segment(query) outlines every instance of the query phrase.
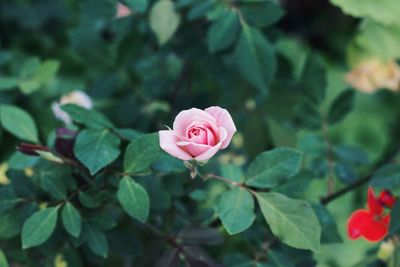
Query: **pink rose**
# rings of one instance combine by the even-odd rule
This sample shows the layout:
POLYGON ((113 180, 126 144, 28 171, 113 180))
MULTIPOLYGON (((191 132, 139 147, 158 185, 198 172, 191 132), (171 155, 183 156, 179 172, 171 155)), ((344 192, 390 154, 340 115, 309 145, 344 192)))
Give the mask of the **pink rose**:
POLYGON ((195 108, 182 111, 177 115, 174 121, 172 130, 165 130, 159 131, 160 137, 160 147, 169 154, 177 158, 184 160, 189 160, 206 161, 218 152, 218 150, 226 148, 229 144, 236 130, 235 125, 228 111, 216 106, 202 110, 195 108))

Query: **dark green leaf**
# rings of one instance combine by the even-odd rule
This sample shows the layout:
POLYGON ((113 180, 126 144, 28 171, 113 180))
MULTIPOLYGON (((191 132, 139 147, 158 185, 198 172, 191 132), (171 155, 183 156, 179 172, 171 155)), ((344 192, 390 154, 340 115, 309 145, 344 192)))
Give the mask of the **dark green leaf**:
POLYGON ((252 3, 247 3, 241 6, 240 7, 240 12, 246 21, 253 25, 257 27, 266 27, 271 25, 278 21, 284 14, 284 10, 276 3, 272 1, 266 1, 262 2, 252 3))
POLYGON ((216 19, 208 30, 207 34, 207 38, 208 48, 210 52, 216 52, 222 50, 231 46, 235 40, 239 30, 239 21, 237 13, 232 10, 228 10, 225 14, 216 19))
POLYGON ((334 169, 337 176, 340 180, 346 183, 350 183, 354 182, 357 178, 357 176, 353 168, 348 165, 340 163, 336 163, 334 169))
POLYGON ((150 167, 153 163, 159 159, 162 154, 159 143, 159 137, 158 133, 153 133, 140 136, 132 140, 132 141, 125 151, 124 162, 124 171, 127 173, 135 173, 143 171, 150 167))
POLYGON ((210 11, 212 9, 215 3, 215 0, 204 0, 200 1, 197 1, 197 2, 190 10, 187 16, 188 20, 190 21, 198 19, 205 16, 209 10, 210 11))
POLYGON ((325 97, 327 84, 326 71, 324 65, 322 61, 319 57, 309 55, 307 59, 303 68, 301 79, 301 87, 303 91, 312 103, 317 105, 323 101, 325 97))
POLYGON ((2 76, 4 77, 0 77, 0 91, 3 91, 12 89, 16 87, 17 85, 17 79, 13 77, 6 77, 2 76))
POLYGON ((355 146, 349 145, 338 145, 333 148, 333 151, 338 161, 348 164, 353 165, 364 165, 368 163, 369 162, 368 157, 368 155, 361 149, 355 146))
POLYGON ((321 227, 317 217, 310 204, 304 201, 300 200, 291 199, 281 194, 273 192, 268 193, 257 193, 256 196, 263 214, 273 233, 284 243, 290 246, 301 249, 309 249, 313 251, 318 251, 320 247, 321 227))
POLYGON ((56 207, 46 208, 35 213, 25 221, 22 231, 22 248, 25 249, 36 246, 40 245, 49 239, 55 228, 57 220, 57 215, 59 206, 56 207))
POLYGON ((186 228, 179 232, 178 237, 179 238, 183 240, 183 242, 187 243, 196 244, 213 245, 220 244, 223 242, 223 238, 221 234, 217 229, 211 228, 196 228, 190 227, 192 228, 186 228))
POLYGON ((135 11, 140 13, 144 13, 146 10, 148 6, 149 0, 126 0, 124 1, 127 5, 128 6, 135 11))
POLYGON ((384 189, 392 189, 396 188, 400 186, 400 164, 388 164, 380 169, 374 174, 370 183, 373 187, 376 187, 384 189))
POLYGON ((252 186, 262 188, 270 188, 275 187, 279 185, 292 177, 297 174, 300 168, 302 159, 302 153, 296 150, 288 148, 277 148, 270 151, 266 151, 261 154, 251 163, 247 172, 246 179, 246 184, 252 186))
POLYGON ((245 80, 258 89, 262 93, 266 93, 269 86, 276 72, 276 58, 272 47, 269 42, 260 31, 245 24, 242 24, 242 30, 239 41, 236 47, 233 55, 233 59, 239 72, 245 80))
POLYGON ((355 92, 352 90, 346 90, 337 96, 336 98, 330 106, 327 119, 329 124, 334 124, 340 121, 352 110, 354 103, 355 96, 355 92))
POLYGON ((87 109, 83 107, 71 104, 69 104, 61 106, 61 109, 69 114, 73 120, 79 123, 83 124, 88 127, 94 129, 112 128, 114 127, 112 123, 105 117, 101 114, 96 111, 87 109))
POLYGON ((232 164, 221 164, 220 167, 221 172, 222 176, 235 182, 240 183, 244 182, 244 174, 242 169, 240 166, 232 164))
POLYGON ((117 193, 118 199, 124 211, 132 217, 144 223, 147 219, 149 214, 150 204, 149 197, 145 189, 139 184, 134 181, 129 177, 125 177, 120 180, 119 188, 117 193))
POLYGON ((169 249, 163 253, 154 266, 157 267, 173 267, 180 266, 179 261, 179 253, 178 249, 169 249))
POLYGON ((106 258, 107 257, 109 248, 108 247, 108 243, 106 237, 102 231, 101 231, 97 228, 93 226, 88 226, 84 228, 88 245, 92 252, 104 258, 106 258))
POLYGON ((25 111, 16 106, 1 104, 0 107, 0 122, 2 127, 9 132, 18 138, 36 143, 38 142, 38 134, 37 129, 32 117, 25 111))
POLYGON ((321 117, 320 113, 316 107, 311 104, 307 102, 306 102, 299 105, 295 108, 295 114, 294 121, 297 125, 307 129, 316 130, 320 129, 322 125, 321 122, 321 117))
POLYGON ((120 153, 119 147, 120 143, 120 139, 113 134, 107 129, 100 130, 84 130, 80 132, 76 140, 74 147, 74 153, 78 160, 84 164, 89 170, 91 174, 94 174, 104 167, 110 164, 117 158, 120 153))
POLYGON ((398 200, 397 200, 391 212, 391 221, 389 231, 390 236, 395 234, 398 235, 400 234, 400 201, 398 200))
POLYGON ((274 191, 281 193, 289 197, 294 198, 298 198, 303 197, 309 186, 311 182, 315 177, 311 171, 305 170, 307 171, 301 171, 288 181, 281 185, 275 188, 274 187, 274 191))
POLYGON ((12 188, 13 187, 1 187, 0 190, 0 214, 1 214, 14 208, 15 205, 23 200, 17 196, 12 188))
POLYGON ((62 217, 63 224, 68 233, 75 237, 79 237, 81 230, 81 217, 79 212, 71 203, 67 202, 63 208, 62 217))
POLYGON ((325 206, 318 204, 313 204, 312 206, 317 216, 321 226, 322 231, 321 234, 321 242, 322 244, 333 243, 339 243, 343 242, 343 241, 340 235, 339 236, 337 225, 335 219, 325 206))
POLYGON ((223 225, 229 234, 233 235, 241 232, 245 230, 250 227, 253 223, 255 218, 254 209, 254 201, 252 196, 247 190, 243 188, 236 187, 221 195, 218 201, 217 206, 217 211, 221 220, 223 225))
POLYGON ((83 206, 87 207, 88 208, 96 208, 100 206, 101 205, 101 201, 98 195, 94 196, 91 195, 84 192, 80 192, 79 195, 79 200, 83 206))

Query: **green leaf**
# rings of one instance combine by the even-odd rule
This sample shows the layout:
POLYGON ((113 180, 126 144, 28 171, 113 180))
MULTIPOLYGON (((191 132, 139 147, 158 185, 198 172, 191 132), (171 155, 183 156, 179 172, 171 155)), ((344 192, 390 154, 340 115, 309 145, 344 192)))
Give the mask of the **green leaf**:
POLYGON ((96 208, 100 206, 102 202, 101 201, 98 194, 95 196, 90 195, 84 192, 80 192, 78 197, 80 202, 84 207, 92 209, 92 208, 96 208))
POLYGON ((2 104, 0 106, 0 122, 3 128, 18 138, 36 143, 38 142, 38 134, 36 126, 34 121, 32 117, 26 112, 18 107, 10 105, 2 104))
POLYGON ((218 201, 217 206, 217 211, 220 218, 224 227, 227 231, 231 235, 239 233, 245 230, 250 227, 253 223, 255 218, 254 209, 254 201, 252 196, 245 188, 236 187, 221 195, 218 201))
POLYGON ((275 188, 274 187, 274 191, 278 192, 292 198, 299 198, 303 197, 309 187, 311 182, 315 178, 312 172, 307 170, 302 170, 304 171, 301 171, 297 174, 291 179, 283 184, 275 188))
POLYGON ((373 187, 381 188, 384 189, 386 188, 393 189, 400 186, 400 164, 388 164, 380 169, 374 174, 370 183, 373 187))
POLYGON ((1 187, 0 190, 0 214, 1 214, 14 208, 16 204, 22 201, 22 199, 18 198, 13 189, 11 188, 13 187, 1 187))
POLYGON ((220 167, 222 176, 227 178, 238 183, 240 183, 244 182, 244 176, 242 168, 240 166, 232 164, 221 164, 220 167))
POLYGON ((159 143, 159 133, 153 133, 151 134, 146 134, 138 137, 132 140, 132 141, 126 149, 124 157, 124 171, 127 173, 137 173, 143 171, 147 169, 155 162, 161 157, 162 153, 159 143))
POLYGON ((278 4, 271 1, 264 1, 266 2, 249 3, 243 4, 245 5, 240 6, 240 13, 248 23, 253 25, 257 27, 266 27, 271 25, 278 21, 284 15, 284 11, 278 4))
POLYGON ((147 219, 149 214, 150 204, 149 197, 145 189, 141 185, 137 183, 131 178, 126 176, 126 177, 122 178, 120 182, 119 187, 117 194, 118 199, 124 211, 133 218, 134 218, 144 223, 147 219))
POLYGON ((71 104, 69 104, 61 106, 61 109, 69 114, 73 120, 79 123, 83 124, 89 128, 95 129, 112 128, 114 127, 112 123, 105 117, 101 114, 93 110, 91 110, 84 108, 83 107, 71 104))
POLYGON ((2 76, 4 77, 0 77, 0 91, 4 91, 12 89, 16 87, 17 85, 17 79, 13 77, 8 77, 2 76))
POLYGON ((372 0, 361 0, 363 1, 355 0, 331 0, 332 4, 336 5, 342 9, 344 13, 357 17, 365 17, 370 18, 374 20, 383 24, 400 24, 400 19, 399 15, 400 13, 400 2, 397 0, 382 0, 378 1, 372 0))
POLYGON ((113 134, 107 129, 100 130, 84 130, 80 132, 76 140, 74 147, 74 153, 78 160, 84 164, 89 170, 91 174, 94 174, 104 167, 110 164, 117 158, 120 153, 119 147, 120 143, 120 139, 113 134))
POLYGON ((246 177, 246 185, 262 188, 270 188, 278 186, 295 175, 296 175, 300 168, 302 159, 302 153, 296 150, 288 148, 278 148, 264 152, 258 156, 250 165, 246 177))
POLYGON ((391 221, 389 231, 389 235, 395 235, 393 234, 399 235, 400 233, 400 201, 398 200, 397 200, 391 212, 391 221))
POLYGON ((209 51, 213 53, 222 50, 231 46, 235 40, 239 30, 239 20, 236 12, 232 10, 228 10, 214 22, 208 30, 207 35, 207 40, 209 51))
POLYGON ((337 226, 335 219, 325 206, 324 206, 320 204, 313 204, 312 206, 317 216, 321 226, 322 231, 321 234, 321 243, 323 244, 334 243, 339 243, 344 242, 339 234, 337 226))
POLYGON ((0 267, 9 267, 9 265, 6 257, 2 250, 0 248, 0 267))
POLYGON ((284 243, 290 246, 301 249, 309 249, 316 252, 320 247, 321 227, 317 217, 311 206, 306 201, 292 199, 278 193, 271 192, 269 193, 257 193, 256 196, 263 214, 273 233, 284 243))
POLYGON ((32 93, 42 88, 50 83, 54 78, 58 70, 60 65, 58 61, 54 60, 47 60, 40 64, 40 60, 36 58, 32 58, 27 60, 23 67, 20 79, 19 78, 18 84, 20 88, 23 93, 28 94, 32 93))
POLYGON ((305 94, 311 102, 318 105, 323 101, 325 97, 327 84, 326 71, 323 63, 321 59, 317 56, 313 56, 309 55, 305 61, 303 69, 300 82, 301 88, 305 94))
MULTIPOLYGON (((61 200, 66 198, 67 196, 67 189, 62 176, 53 176, 51 172, 49 173, 42 171, 40 176, 41 180, 41 185, 43 189, 44 190, 51 195, 56 199, 61 200)), ((71 179, 70 177, 67 178, 71 179)))
POLYGON ((67 202, 64 207, 62 213, 62 219, 64 227, 70 235, 74 236, 75 237, 79 237, 81 230, 82 223, 81 221, 81 217, 79 212, 71 203, 67 202))
POLYGON ((245 80, 258 89, 262 93, 266 93, 269 86, 276 72, 276 60, 274 51, 268 40, 263 35, 260 31, 245 24, 242 24, 242 31, 240 38, 233 55, 233 59, 239 72, 245 80))
POLYGON ((187 18, 190 22, 191 21, 205 17, 208 12, 213 8, 215 4, 215 0, 203 0, 201 1, 197 1, 197 2, 190 10, 187 16, 187 18))
POLYGON ((149 0, 125 0, 126 5, 132 9, 136 12, 143 13, 145 12, 148 6, 149 0))
POLYGON ((153 31, 157 37, 159 45, 162 45, 169 41, 172 38, 180 23, 180 15, 175 10, 174 6, 174 2, 170 0, 160 0, 154 4, 150 12, 150 26, 153 31))
POLYGON ((88 225, 85 229, 86 239, 88 243, 88 245, 92 252, 104 258, 106 258, 108 254, 109 246, 108 248, 108 243, 106 237, 103 232, 98 229, 97 227, 88 225))
POLYGON ((304 102, 299 105, 295 108, 295 112, 294 121, 298 126, 309 129, 313 130, 317 130, 321 128, 322 127, 321 120, 321 115, 318 109, 312 104, 308 102, 304 102))
POLYGON ((55 207, 47 208, 36 212, 30 217, 26 220, 23 226, 22 231, 22 248, 25 249, 36 246, 40 245, 49 239, 55 228, 56 227, 57 217, 59 206, 55 207))
POLYGON ((336 98, 330 106, 327 119, 329 124, 334 124, 342 120, 352 109, 354 104, 355 92, 352 90, 346 90, 337 96, 336 98))

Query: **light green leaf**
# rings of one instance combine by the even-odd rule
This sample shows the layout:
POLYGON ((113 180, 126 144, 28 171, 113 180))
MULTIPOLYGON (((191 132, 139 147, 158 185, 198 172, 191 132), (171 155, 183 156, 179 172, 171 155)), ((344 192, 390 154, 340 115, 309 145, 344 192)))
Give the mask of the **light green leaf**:
POLYGON ((24 70, 21 78, 18 82, 19 87, 23 93, 28 94, 32 93, 40 89, 50 83, 54 78, 59 68, 59 62, 55 60, 47 60, 42 63, 37 65, 37 59, 33 58, 31 62, 28 60, 24 70))
POLYGON ((169 0, 160 0, 154 4, 150 12, 150 26, 153 31, 157 37, 159 45, 163 45, 171 39, 178 27, 180 22, 180 15, 175 10, 173 1, 169 0))
POLYGON ((27 219, 24 224, 22 230, 22 248, 25 249, 36 246, 40 245, 49 239, 55 228, 57 220, 57 215, 59 206, 55 207, 47 208, 36 212, 27 219))
POLYGON ((92 252, 104 258, 106 258, 108 254, 109 246, 108 248, 108 243, 106 237, 103 232, 98 229, 97 227, 93 226, 86 226, 85 229, 86 238, 88 243, 88 245, 92 252))
POLYGON ((357 17, 361 17, 370 18, 374 20, 383 24, 400 24, 400 2, 397 0, 382 0, 378 1, 372 0, 331 0, 331 3, 341 8, 344 13, 357 17))
POLYGON ((61 109, 69 114, 74 121, 83 124, 89 128, 95 129, 112 128, 114 127, 112 123, 104 116, 98 112, 94 110, 89 110, 80 106, 75 105, 71 104, 69 104, 61 106, 61 109))
POLYGON ((120 182, 118 191, 117 195, 119 202, 126 213, 132 217, 144 223, 147 219, 149 214, 150 204, 149 197, 145 189, 141 185, 137 183, 131 178, 126 176, 127 177, 122 178, 120 182))
POLYGON ((84 164, 89 170, 91 174, 94 174, 104 167, 110 164, 117 158, 120 153, 119 147, 120 143, 120 139, 116 136, 106 129, 100 130, 84 130, 80 132, 76 140, 74 147, 74 153, 78 160, 84 164))
POLYGON ((216 19, 208 30, 207 35, 207 39, 208 47, 210 52, 216 52, 227 48, 232 45, 235 40, 239 30, 239 21, 237 13, 232 10, 228 10, 223 15, 216 19))
POLYGON ((82 223, 81 220, 81 216, 79 212, 71 203, 67 202, 64 207, 62 213, 62 219, 64 227, 67 231, 70 234, 75 237, 77 237, 80 235, 82 223))
POLYGON ((229 234, 233 235, 241 232, 245 230, 250 227, 253 223, 255 218, 254 209, 254 201, 252 196, 245 188, 236 187, 224 193, 219 199, 217 205, 217 211, 221 220, 223 225, 229 234))
POLYGON ((12 105, 0 104, 0 122, 3 128, 18 138, 36 143, 38 142, 38 134, 37 129, 35 123, 33 119, 27 112, 23 110, 18 107, 12 105))
POLYGON ((264 152, 258 156, 250 165, 246 177, 246 184, 252 186, 262 188, 270 188, 275 187, 279 185, 285 181, 296 175, 300 168, 302 159, 302 153, 296 150, 288 148, 277 148, 272 150, 264 152))
POLYGON ((245 80, 255 87, 262 93, 266 93, 267 90, 276 72, 276 60, 274 51, 268 40, 263 35, 260 31, 245 24, 242 24, 242 32, 237 45, 233 54, 233 60, 239 72, 245 80))
POLYGON ((14 77, 7 77, 4 76, 0 77, 0 91, 4 91, 12 89, 16 87, 17 85, 17 79, 14 77))
POLYGON ((6 257, 2 250, 0 248, 0 267, 9 267, 9 265, 6 257))
POLYGON ((153 133, 151 134, 146 134, 133 139, 127 148, 125 152, 124 161, 124 171, 127 173, 135 173, 143 171, 147 169, 155 162, 161 157, 162 153, 159 143, 159 133, 153 133))
POLYGON ((301 249, 309 249, 313 251, 318 251, 320 247, 321 227, 317 217, 310 204, 304 201, 292 199, 278 193, 272 192, 268 193, 257 193, 256 196, 263 214, 273 233, 284 243, 290 246, 301 249))

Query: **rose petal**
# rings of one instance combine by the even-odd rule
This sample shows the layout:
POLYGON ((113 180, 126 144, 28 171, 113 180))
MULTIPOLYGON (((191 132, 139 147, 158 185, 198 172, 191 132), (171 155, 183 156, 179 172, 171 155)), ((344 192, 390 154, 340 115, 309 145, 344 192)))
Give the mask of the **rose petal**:
POLYGON ((368 190, 368 196, 367 201, 369 210, 374 214, 378 215, 382 214, 382 213, 384 209, 382 204, 378 198, 376 198, 372 187, 369 187, 368 190))
POLYGON ((179 138, 175 135, 174 131, 168 130, 160 130, 159 133, 160 142, 160 146, 164 151, 173 156, 182 160, 190 160, 194 157, 191 156, 185 151, 175 143, 179 142, 179 138))
POLYGON ((219 129, 219 142, 214 146, 210 147, 210 149, 209 149, 203 153, 194 158, 197 160, 200 161, 205 161, 209 159, 213 156, 221 149, 222 143, 226 140, 227 136, 227 132, 225 128, 221 127, 219 129))
POLYGON ((206 144, 198 144, 193 142, 189 142, 189 143, 184 145, 185 152, 186 150, 191 156, 196 157, 201 154, 212 148, 212 147, 206 144))
POLYGON ((210 127, 215 128, 213 129, 217 130, 217 126, 216 119, 212 116, 206 112, 202 110, 196 108, 192 108, 192 109, 181 111, 176 117, 173 124, 173 129, 179 137, 180 136, 185 136, 186 130, 190 125, 194 125, 191 123, 195 121, 206 123, 208 123, 210 127))
POLYGON ((222 149, 226 148, 229 144, 233 136, 236 131, 236 128, 232 118, 229 112, 225 109, 221 108, 217 106, 213 106, 206 109, 204 110, 211 115, 216 119, 218 128, 219 127, 224 127, 227 132, 227 136, 223 143, 222 141, 221 149, 222 149))

